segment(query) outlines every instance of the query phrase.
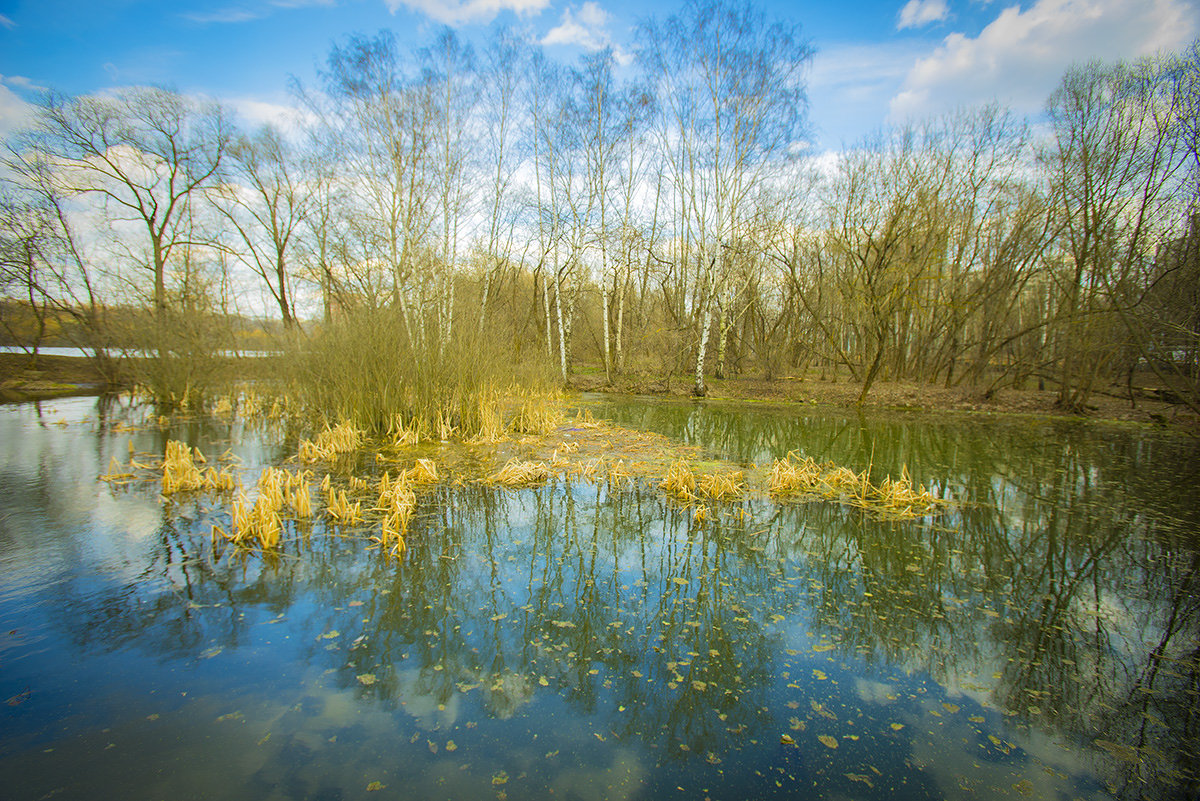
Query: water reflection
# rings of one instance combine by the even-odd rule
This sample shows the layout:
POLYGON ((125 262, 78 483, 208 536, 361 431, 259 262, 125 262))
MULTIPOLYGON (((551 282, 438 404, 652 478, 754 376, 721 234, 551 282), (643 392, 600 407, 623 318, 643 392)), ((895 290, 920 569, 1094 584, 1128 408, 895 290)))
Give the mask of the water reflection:
POLYGON ((60 406, 0 408, 0 626, 0 695, 9 700, 0 766, 26 797, 127 797, 131 792, 237 798, 370 797, 372 782, 413 797, 587 797, 658 797, 679 792, 725 797, 934 798, 1023 794, 1037 796, 1190 798, 1197 792, 1198 524, 1194 500, 1195 444, 1131 431, 1104 432, 1023 422, 987 425, 792 416, 771 411, 666 405, 604 408, 734 459, 758 461, 793 450, 861 469, 899 470, 959 501, 949 512, 916 521, 883 521, 833 502, 776 506, 763 498, 718 506, 704 523, 648 486, 559 482, 517 493, 476 485, 444 485, 422 496, 402 563, 369 548, 358 534, 317 523, 290 529, 283 552, 267 559, 214 546, 208 530, 226 513, 216 498, 162 501, 153 487, 105 488, 94 481, 113 454, 162 450, 167 437, 183 438, 209 452, 231 447, 253 468, 283 458, 287 432, 259 430, 240 421, 143 428, 127 408, 60 406))

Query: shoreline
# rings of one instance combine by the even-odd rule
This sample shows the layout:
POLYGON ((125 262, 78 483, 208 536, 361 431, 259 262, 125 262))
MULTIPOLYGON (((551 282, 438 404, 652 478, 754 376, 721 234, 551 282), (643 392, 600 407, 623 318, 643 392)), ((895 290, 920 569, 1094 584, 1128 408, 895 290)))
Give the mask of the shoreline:
MULTIPOLYGON (((997 415, 1027 416, 1092 423, 1121 423, 1165 427, 1200 434, 1200 419, 1183 405, 1168 403, 1143 393, 1132 403, 1114 389, 1094 393, 1085 414, 1072 414, 1056 406, 1054 390, 1003 388, 987 399, 977 389, 898 381, 878 381, 860 408, 875 411, 910 411, 990 416, 997 415)), ((22 402, 101 393, 126 387, 110 385, 86 357, 39 355, 37 369, 30 369, 25 353, 0 354, 0 402, 22 402)), ((843 378, 830 379, 810 376, 787 376, 769 379, 740 376, 722 379, 710 378, 706 399, 825 408, 855 409, 860 384, 843 378)), ((689 376, 623 375, 608 382, 602 373, 585 371, 571 374, 566 387, 576 392, 694 400, 689 376)))
MULTIPOLYGON (((1200 419, 1182 404, 1173 404, 1146 396, 1138 397, 1132 406, 1128 398, 1109 393, 1095 393, 1085 414, 1073 414, 1056 406, 1056 392, 1048 389, 1001 389, 990 398, 984 398, 980 391, 967 387, 951 387, 902 381, 877 381, 860 408, 856 402, 862 385, 852 381, 790 376, 767 380, 745 377, 708 380, 707 400, 778 404, 828 409, 962 414, 966 415, 1032 417, 1085 423, 1116 423, 1163 427, 1200 434, 1200 419)), ((602 374, 581 373, 570 376, 568 383, 570 389, 581 392, 694 400, 689 377, 677 376, 665 381, 660 377, 632 376, 615 377, 609 384, 602 374)))

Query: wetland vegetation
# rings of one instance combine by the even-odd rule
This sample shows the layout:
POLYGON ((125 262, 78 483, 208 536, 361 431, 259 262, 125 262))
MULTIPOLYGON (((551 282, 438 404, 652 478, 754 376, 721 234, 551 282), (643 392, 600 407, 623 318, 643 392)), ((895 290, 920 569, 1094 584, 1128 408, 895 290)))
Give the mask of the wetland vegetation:
POLYGON ((677 14, 639 26, 637 58, 620 69, 612 50, 561 66, 507 30, 474 48, 448 29, 406 54, 387 31, 332 43, 315 86, 294 85, 295 125, 242 131, 219 104, 159 87, 126 87, 93 97, 45 93, 30 125, 9 138, 0 167, 0 328, 22 355, 4 354, 0 412, 0 793, 20 798, 741 798, 1194 798, 1200 790, 1200 525, 1198 440, 1183 430, 1200 416, 1199 46, 1130 63, 1077 65, 1065 73, 1036 126, 995 105, 910 123, 821 161, 805 154, 805 75, 813 52, 799 30, 736 0, 686 0, 677 14), (44 345, 80 348, 89 373, 47 354, 44 345), (1038 412, 1034 415, 949 415, 946 410, 1038 412))
POLYGON ((920 414, 852 415, 821 409, 585 397, 517 433, 510 425, 534 416, 508 406, 501 436, 447 441, 298 428, 282 403, 245 393, 204 414, 165 415, 131 397, 67 399, 0 407, 4 471, 0 583, 6 727, 0 763, 18 797, 118 798, 137 792, 178 797, 660 797, 973 798, 977 797, 1186 798, 1196 791, 1197 594, 1196 440, 1167 432, 1024 418, 948 418, 920 414), (876 488, 903 475, 938 502, 906 514, 861 503, 863 481, 876 488), (237 541, 237 517, 253 519, 262 496, 275 495, 267 540, 237 541), (774 493, 771 479, 787 468, 818 477, 814 493, 774 493), (834 465, 857 477, 852 487, 819 481, 834 465))

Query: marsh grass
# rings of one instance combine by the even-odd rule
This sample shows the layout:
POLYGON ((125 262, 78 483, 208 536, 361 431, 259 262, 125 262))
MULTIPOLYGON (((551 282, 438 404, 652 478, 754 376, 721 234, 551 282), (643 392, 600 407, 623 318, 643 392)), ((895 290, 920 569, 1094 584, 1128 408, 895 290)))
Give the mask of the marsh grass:
POLYGON ((768 473, 768 491, 775 500, 787 500, 807 496, 840 501, 872 511, 891 516, 908 517, 928 513, 944 502, 924 488, 914 487, 906 466, 902 467, 899 478, 886 477, 880 485, 870 483, 867 472, 856 473, 848 468, 827 463, 819 464, 810 457, 799 458, 793 452, 783 459, 774 461, 768 473))
POLYGON ((503 431, 496 418, 498 397, 518 386, 534 393, 552 386, 551 372, 542 363, 514 364, 494 338, 462 325, 448 342, 422 332, 410 331, 400 313, 390 309, 357 309, 353 313, 325 325, 283 362, 292 366, 288 381, 309 411, 320 419, 343 421, 373 436, 391 435, 411 439, 494 436, 503 431))

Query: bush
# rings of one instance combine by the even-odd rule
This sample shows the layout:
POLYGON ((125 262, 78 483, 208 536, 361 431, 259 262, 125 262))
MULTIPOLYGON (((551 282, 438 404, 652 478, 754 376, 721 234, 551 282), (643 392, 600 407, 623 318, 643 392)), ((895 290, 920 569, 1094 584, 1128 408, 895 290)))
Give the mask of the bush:
POLYGON ((305 406, 327 421, 349 421, 356 427, 378 435, 401 427, 428 435, 453 427, 464 437, 476 436, 486 426, 499 398, 516 387, 535 389, 551 386, 551 374, 544 363, 514 364, 497 342, 468 330, 460 330, 444 344, 430 337, 415 342, 398 311, 386 309, 356 311, 318 329, 288 360, 293 385, 305 406))

